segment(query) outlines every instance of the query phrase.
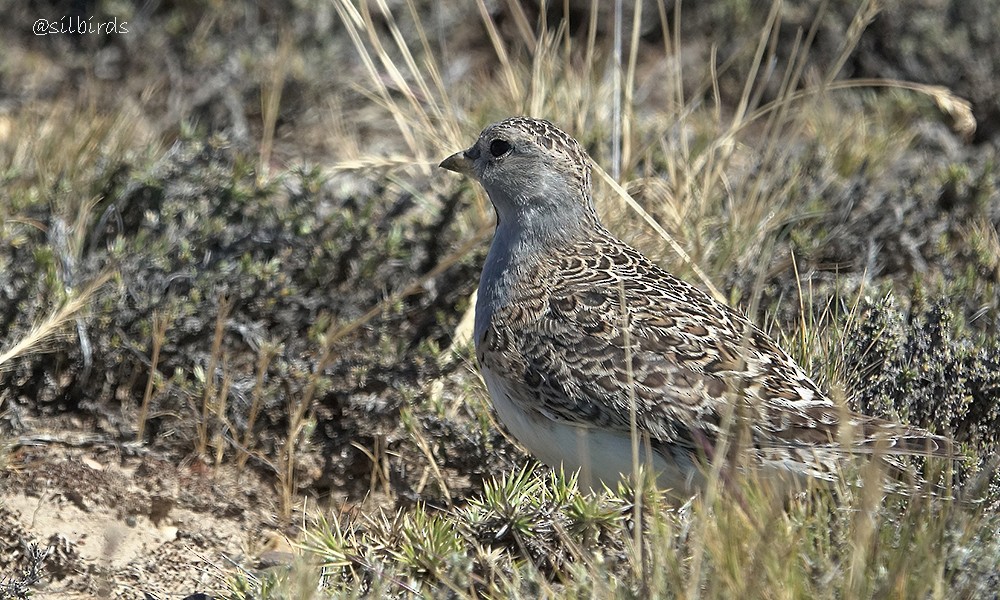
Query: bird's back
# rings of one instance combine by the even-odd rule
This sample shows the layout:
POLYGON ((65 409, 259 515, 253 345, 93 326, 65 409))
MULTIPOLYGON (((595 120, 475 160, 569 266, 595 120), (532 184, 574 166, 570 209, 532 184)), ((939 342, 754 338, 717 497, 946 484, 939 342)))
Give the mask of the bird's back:
POLYGON ((655 451, 675 460, 682 455, 710 457, 728 425, 745 432, 743 453, 759 466, 830 480, 835 477, 838 459, 853 453, 941 453, 943 439, 922 431, 852 413, 834 403, 778 345, 742 315, 653 264, 646 257, 601 229, 594 236, 537 255, 531 267, 514 270, 505 302, 493 307, 487 328, 477 340, 479 361, 494 379, 503 378, 512 401, 528 414, 571 425, 604 428, 628 435, 634 417, 638 431, 648 437, 655 451))

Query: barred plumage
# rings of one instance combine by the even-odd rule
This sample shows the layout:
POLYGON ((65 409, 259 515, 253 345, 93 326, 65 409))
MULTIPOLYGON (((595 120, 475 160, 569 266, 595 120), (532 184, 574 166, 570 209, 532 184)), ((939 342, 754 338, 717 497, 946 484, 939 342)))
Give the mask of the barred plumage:
POLYGON ((584 482, 609 484, 632 472, 631 419, 648 445, 641 456, 652 456, 660 485, 688 494, 701 484, 705 458, 711 458, 729 410, 745 438, 738 459, 793 482, 806 477, 832 481, 844 456, 876 451, 892 465, 892 454, 947 454, 948 440, 922 430, 848 412, 835 404, 785 351, 741 314, 667 272, 608 232, 599 222, 592 200, 589 160, 579 143, 547 121, 518 117, 487 126, 474 146, 447 159, 440 166, 475 177, 486 189, 497 212, 498 225, 480 283, 476 312, 475 341, 478 360, 499 416, 512 434, 544 463, 582 471, 584 482), (851 438, 842 440, 845 423, 851 438))

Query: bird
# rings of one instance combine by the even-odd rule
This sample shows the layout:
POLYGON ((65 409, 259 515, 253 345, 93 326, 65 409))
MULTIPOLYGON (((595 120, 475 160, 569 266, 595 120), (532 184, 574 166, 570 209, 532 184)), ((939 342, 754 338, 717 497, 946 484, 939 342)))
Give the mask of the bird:
POLYGON ((654 475, 657 486, 690 497, 706 486, 710 465, 716 460, 798 488, 812 480, 834 483, 846 458, 874 454, 902 471, 901 455, 947 456, 952 450, 948 439, 918 428, 850 411, 827 395, 792 357, 744 315, 667 271, 605 229, 595 207, 589 155, 575 139, 547 120, 513 116, 487 126, 473 145, 446 158, 439 166, 480 182, 496 212, 496 227, 479 282, 473 333, 477 360, 496 414, 512 436, 543 464, 577 473, 581 484, 600 490, 638 473, 637 462, 654 475))

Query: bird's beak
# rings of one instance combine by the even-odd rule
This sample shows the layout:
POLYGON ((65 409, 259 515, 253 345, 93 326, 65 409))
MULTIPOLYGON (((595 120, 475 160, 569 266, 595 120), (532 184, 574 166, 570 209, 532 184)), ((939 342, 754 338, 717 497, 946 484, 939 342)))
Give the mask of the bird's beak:
POLYGON ((472 160, 466 156, 466 151, 460 151, 450 156, 440 163, 439 167, 464 175, 473 175, 472 164, 472 160))

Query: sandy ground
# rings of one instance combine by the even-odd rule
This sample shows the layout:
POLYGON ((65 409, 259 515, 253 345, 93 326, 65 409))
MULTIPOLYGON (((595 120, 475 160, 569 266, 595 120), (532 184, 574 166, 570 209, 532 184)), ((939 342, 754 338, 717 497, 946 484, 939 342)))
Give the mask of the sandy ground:
POLYGON ((49 436, 22 436, 3 481, 5 502, 0 507, 0 564, 13 565, 25 551, 23 541, 49 548, 45 566, 46 580, 34 588, 33 598, 148 598, 184 597, 191 594, 224 589, 226 576, 241 568, 254 569, 263 563, 291 553, 272 510, 274 491, 249 472, 237 473, 232 467, 210 468, 199 463, 171 464, 153 455, 80 435, 60 438, 49 436))

